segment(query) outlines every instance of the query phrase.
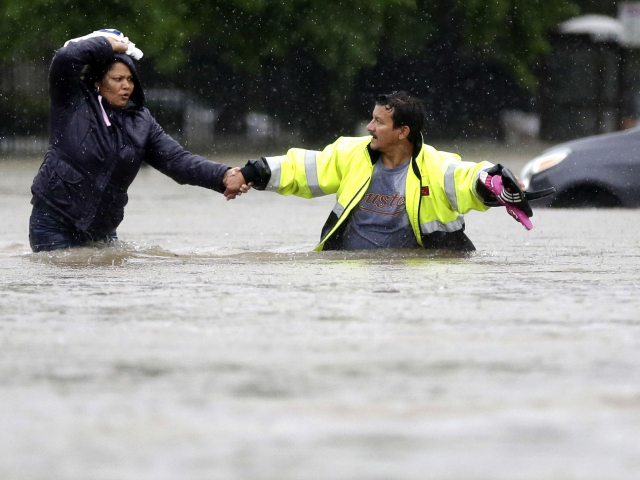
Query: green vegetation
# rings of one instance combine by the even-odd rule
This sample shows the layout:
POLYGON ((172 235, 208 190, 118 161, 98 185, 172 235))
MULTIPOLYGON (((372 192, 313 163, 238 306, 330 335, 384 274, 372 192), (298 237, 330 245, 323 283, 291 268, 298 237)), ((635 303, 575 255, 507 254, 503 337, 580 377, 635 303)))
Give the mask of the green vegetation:
POLYGON ((544 34, 556 23, 580 13, 581 8, 610 13, 612 2, 592 0, 266 0, 155 0, 104 0, 98 3, 81 0, 3 0, 0 19, 0 62, 8 63, 36 59, 48 61, 53 51, 67 40, 103 27, 121 29, 142 49, 154 73, 168 76, 176 86, 188 88, 205 96, 228 94, 231 89, 244 110, 265 102, 268 95, 261 91, 265 79, 282 82, 282 76, 269 77, 271 71, 307 69, 307 74, 295 78, 296 83, 306 82, 311 93, 293 95, 291 102, 316 96, 337 117, 341 117, 351 95, 359 72, 374 65, 382 57, 423 58, 445 47, 485 62, 498 65, 521 87, 533 89, 537 83, 532 71, 536 61, 549 47, 544 34), (221 75, 229 79, 224 85, 215 85, 215 77, 221 75), (200 78, 190 79, 195 71, 200 78))
POLYGON ((207 2, 194 0, 153 1, 145 0, 106 0, 97 4, 80 0, 5 0, 0 23, 0 60, 47 56, 67 39, 81 35, 103 26, 119 28, 140 45, 162 71, 174 71, 184 65, 186 49, 197 41, 220 48, 222 60, 230 67, 248 72, 258 72, 263 57, 284 57, 300 47, 312 50, 319 64, 333 74, 337 84, 353 78, 360 69, 373 64, 382 42, 388 42, 396 54, 403 55, 424 53, 433 43, 448 41, 461 42, 460 46, 502 62, 520 73, 522 81, 529 81, 527 67, 533 59, 547 48, 544 34, 550 26, 579 12, 576 2, 557 0, 351 0, 347 2, 326 0, 222 0, 207 2))

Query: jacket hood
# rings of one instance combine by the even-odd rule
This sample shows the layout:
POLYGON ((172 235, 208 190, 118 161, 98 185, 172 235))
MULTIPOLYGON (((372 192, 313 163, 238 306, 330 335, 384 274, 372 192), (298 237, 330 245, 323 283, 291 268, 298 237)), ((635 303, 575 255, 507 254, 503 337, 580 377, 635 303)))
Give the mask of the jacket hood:
POLYGON ((134 88, 126 109, 139 109, 145 106, 145 96, 143 88, 139 78, 136 66, 134 60, 128 55, 119 53, 115 53, 107 62, 99 63, 94 63, 88 66, 83 78, 87 86, 90 90, 94 90, 94 84, 97 80, 101 79, 106 72, 107 66, 116 60, 121 62, 128 66, 134 79, 134 88))

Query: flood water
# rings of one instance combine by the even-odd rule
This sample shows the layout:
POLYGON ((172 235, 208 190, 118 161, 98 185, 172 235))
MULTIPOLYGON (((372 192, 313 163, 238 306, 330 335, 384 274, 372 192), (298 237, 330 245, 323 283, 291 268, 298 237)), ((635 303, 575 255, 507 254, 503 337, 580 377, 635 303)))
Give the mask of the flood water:
MULTIPOLYGON (((479 251, 468 256, 436 255, 422 251, 382 251, 362 253, 311 252, 335 197, 307 200, 254 191, 230 203, 211 191, 176 184, 152 169, 144 169, 133 184, 117 247, 34 254, 28 248, 29 185, 41 160, 0 159, 0 479, 313 479, 640 479, 640 210, 535 210, 533 231, 528 232, 501 210, 467 214, 467 232, 479 251)), ((518 171, 525 159, 514 155, 514 170, 518 171)))

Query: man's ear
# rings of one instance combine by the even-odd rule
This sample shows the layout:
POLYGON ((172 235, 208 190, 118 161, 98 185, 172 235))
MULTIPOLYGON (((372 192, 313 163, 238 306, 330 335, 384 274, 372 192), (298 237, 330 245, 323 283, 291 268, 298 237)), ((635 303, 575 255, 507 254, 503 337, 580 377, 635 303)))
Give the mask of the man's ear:
POLYGON ((406 125, 399 128, 400 132, 399 133, 399 139, 402 140, 407 139, 410 132, 410 128, 406 125))

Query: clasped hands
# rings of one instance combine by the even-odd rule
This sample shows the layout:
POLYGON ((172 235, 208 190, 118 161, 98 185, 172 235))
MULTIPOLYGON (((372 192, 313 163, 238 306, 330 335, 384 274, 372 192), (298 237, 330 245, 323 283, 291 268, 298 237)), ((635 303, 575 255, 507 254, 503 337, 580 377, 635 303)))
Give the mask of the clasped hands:
POLYGON ((228 169, 223 178, 223 183, 226 189, 223 193, 227 200, 232 200, 244 193, 247 193, 253 185, 253 182, 246 184, 244 177, 241 172, 239 167, 228 169))

